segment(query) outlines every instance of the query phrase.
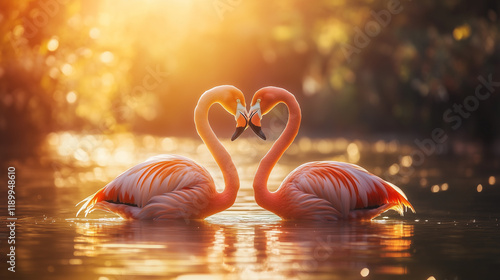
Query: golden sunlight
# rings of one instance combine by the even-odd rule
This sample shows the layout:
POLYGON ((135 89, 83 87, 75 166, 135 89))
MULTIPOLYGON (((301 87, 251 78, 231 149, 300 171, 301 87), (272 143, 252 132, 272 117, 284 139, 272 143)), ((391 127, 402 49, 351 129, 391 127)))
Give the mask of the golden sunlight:
POLYGON ((71 104, 76 102, 77 98, 77 96, 75 92, 73 91, 71 91, 67 93, 66 98, 67 102, 71 104))
POLYGON ((58 42, 57 38, 54 37, 50 39, 47 44, 47 49, 50 51, 55 51, 59 46, 59 40, 58 42))
MULTIPOLYGON (((499 222, 493 214, 500 212, 498 180, 500 141, 499 79, 500 37, 498 6, 491 1, 429 1, 321 0, 317 1, 173 0, 28 0, 0 2, 0 135, 0 160, 9 177, 8 209, 13 223, 18 220, 19 246, 9 256, 23 278, 84 279, 98 280, 157 278, 185 280, 208 279, 288 279, 292 278, 343 279, 394 278, 440 280, 445 270, 465 280, 467 272, 458 263, 484 268, 474 272, 479 280, 495 271, 499 252, 492 246, 497 240, 499 222), (433 254, 432 259, 449 261, 430 265, 426 254, 433 254), (265 141, 258 137, 260 119, 265 141)), ((9 242, 16 230, 10 229, 9 242)))

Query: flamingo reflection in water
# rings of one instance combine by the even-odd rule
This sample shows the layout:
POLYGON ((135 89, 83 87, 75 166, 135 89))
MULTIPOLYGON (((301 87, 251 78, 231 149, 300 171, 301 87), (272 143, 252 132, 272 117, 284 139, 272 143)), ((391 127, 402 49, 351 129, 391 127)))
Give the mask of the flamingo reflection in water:
POLYGON ((266 209, 285 219, 326 220, 348 220, 352 219, 369 220, 390 209, 394 209, 403 215, 404 208, 408 207, 414 212, 416 212, 400 188, 370 173, 357 165, 332 161, 325 161, 309 162, 298 167, 286 177, 277 191, 271 192, 267 189, 267 184, 271 171, 284 153, 292 143, 299 130, 301 119, 301 112, 300 107, 293 94, 284 89, 276 87, 265 87, 256 92, 252 100, 249 115, 249 125, 258 136, 265 140, 266 138, 261 128, 261 118, 280 103, 284 103, 289 109, 289 118, 285 129, 261 161, 254 178, 253 187, 257 204, 266 209))
POLYGON ((327 275, 329 280, 334 274, 343 279, 349 274, 358 275, 360 268, 369 267, 372 272, 384 274, 407 274, 407 269, 402 259, 411 257, 411 247, 415 226, 398 221, 352 222, 283 221, 265 222, 255 219, 255 224, 241 219, 235 214, 227 224, 216 224, 217 219, 187 222, 180 220, 144 221, 123 221, 116 219, 103 219, 84 222, 80 219, 75 219, 76 238, 72 258, 83 258, 83 264, 92 266, 87 272, 90 279, 97 275, 116 275, 159 276, 171 278, 182 275, 206 276, 210 274, 225 275, 231 279, 245 278, 266 279, 294 279, 299 273, 313 272, 320 276, 327 275))
POLYGON ((328 273, 329 279, 338 273, 339 279, 359 279, 355 277, 347 277, 346 273, 353 273, 357 276, 361 268, 368 267, 374 272, 383 274, 402 275, 408 273, 405 265, 401 263, 401 259, 411 257, 411 247, 414 234, 414 225, 398 221, 334 221, 325 223, 321 221, 299 221, 285 220, 269 227, 258 226, 255 230, 255 244, 258 254, 257 263, 265 263, 268 269, 294 275, 302 272, 328 273))
POLYGON ((244 131, 247 125, 247 112, 243 93, 235 87, 226 85, 213 88, 205 92, 200 98, 196 107, 194 117, 197 132, 209 149, 223 174, 225 185, 225 190, 219 194, 216 190, 214 180, 206 169, 192 160, 178 155, 164 155, 156 156, 127 170, 94 194, 81 201, 83 204, 77 214, 83 211, 87 214, 97 209, 112 212, 126 219, 201 219, 222 211, 228 208, 234 204, 240 184, 238 173, 230 155, 215 135, 208 122, 208 111, 213 104, 218 103, 231 114, 235 116, 238 125, 232 137, 233 141, 244 131))
POLYGON ((192 220, 186 221, 177 219, 165 220, 131 220, 125 221, 118 219, 101 219, 82 222, 82 219, 75 219, 75 230, 77 234, 73 254, 74 258, 83 258, 84 265, 88 261, 91 265, 85 272, 87 278, 97 279, 100 275, 105 275, 112 279, 134 279, 141 276, 158 276, 169 278, 174 278, 179 275, 192 273, 194 269, 202 268, 204 273, 211 269, 220 269, 213 267, 223 262, 214 262, 213 259, 223 258, 234 241, 225 236, 234 236, 234 229, 224 227, 201 220, 192 220))

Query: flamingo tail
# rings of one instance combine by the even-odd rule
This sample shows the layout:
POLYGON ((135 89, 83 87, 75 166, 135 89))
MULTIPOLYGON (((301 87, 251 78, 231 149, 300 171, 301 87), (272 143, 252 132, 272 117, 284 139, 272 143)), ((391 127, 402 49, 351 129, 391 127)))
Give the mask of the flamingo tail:
POLYGON ((390 206, 386 209, 392 209, 398 212, 402 216, 403 216, 406 209, 409 208, 411 209, 413 213, 417 213, 416 212, 414 208, 408 200, 406 196, 400 188, 389 182, 385 182, 386 188, 388 195, 388 206, 390 206))

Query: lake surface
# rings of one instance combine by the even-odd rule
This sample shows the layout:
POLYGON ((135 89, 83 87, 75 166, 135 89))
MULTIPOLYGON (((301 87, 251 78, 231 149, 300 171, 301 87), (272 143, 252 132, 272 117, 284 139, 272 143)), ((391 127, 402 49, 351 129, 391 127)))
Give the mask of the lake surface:
MULTIPOLYGON (((364 141, 341 139, 298 139, 271 175, 270 185, 274 190, 286 175, 301 163, 314 160, 336 160, 356 163, 378 175, 391 180, 402 188, 417 211, 401 217, 394 211, 387 212, 371 222, 334 222, 328 223, 284 221, 255 204, 251 183, 259 160, 271 143, 248 137, 232 142, 224 141, 238 168, 242 184, 236 203, 228 210, 200 221, 124 221, 112 214, 97 211, 86 217, 76 217, 76 203, 97 190, 126 169, 156 154, 173 153, 187 156, 202 164, 210 171, 219 187, 223 186, 222 175, 201 140, 185 138, 164 138, 126 134, 106 136, 59 133, 50 135, 40 154, 35 159, 2 163, 2 170, 6 175, 8 166, 16 167, 16 273, 8 272, 6 263, 8 227, 0 227, 1 253, 1 279, 234 279, 458 279, 500 279, 500 218, 499 161, 495 158, 482 158, 473 152, 460 155, 432 155, 417 166, 409 156, 415 148, 395 141, 364 141)), ((1 221, 7 221, 7 188, 2 184, 1 221)))

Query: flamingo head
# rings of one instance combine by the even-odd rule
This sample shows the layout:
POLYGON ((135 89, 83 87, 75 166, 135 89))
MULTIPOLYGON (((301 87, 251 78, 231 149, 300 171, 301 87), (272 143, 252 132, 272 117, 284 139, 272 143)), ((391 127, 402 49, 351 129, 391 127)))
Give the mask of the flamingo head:
POLYGON ((256 99, 254 105, 251 106, 249 116, 249 125, 254 132, 256 134, 261 138, 266 141, 266 137, 262 130, 261 125, 262 114, 261 105, 262 100, 260 99, 256 99))
POLYGON ((244 104, 244 99, 237 99, 237 109, 235 115, 236 125, 236 129, 234 133, 231 138, 231 141, 233 141, 239 137, 244 131, 247 127, 248 123, 248 114, 246 108, 244 104))
POLYGON ((223 108, 231 114, 235 116, 236 124, 236 129, 234 133, 231 138, 232 142, 233 141, 238 138, 244 131, 247 127, 248 123, 248 114, 246 108, 245 100, 244 96, 242 92, 236 88, 232 86, 220 86, 224 89, 225 95, 221 98, 220 103, 223 108))
POLYGON ((261 139, 266 140, 266 137, 262 130, 261 125, 261 121, 262 117, 270 111, 275 106, 281 101, 278 97, 278 92, 284 90, 277 87, 269 87, 265 87, 257 91, 254 95, 252 100, 248 118, 250 127, 261 139))

